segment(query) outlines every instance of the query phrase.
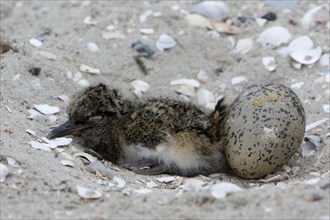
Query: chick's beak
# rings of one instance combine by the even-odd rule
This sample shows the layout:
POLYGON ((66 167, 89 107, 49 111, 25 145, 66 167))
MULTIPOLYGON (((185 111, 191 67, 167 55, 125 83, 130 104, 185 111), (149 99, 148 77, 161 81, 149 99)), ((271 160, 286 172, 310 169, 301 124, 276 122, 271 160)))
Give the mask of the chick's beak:
POLYGON ((83 124, 75 124, 73 121, 69 120, 67 121, 61 125, 52 130, 47 136, 48 139, 54 139, 52 138, 62 137, 68 135, 72 135, 76 134, 85 127, 83 124))

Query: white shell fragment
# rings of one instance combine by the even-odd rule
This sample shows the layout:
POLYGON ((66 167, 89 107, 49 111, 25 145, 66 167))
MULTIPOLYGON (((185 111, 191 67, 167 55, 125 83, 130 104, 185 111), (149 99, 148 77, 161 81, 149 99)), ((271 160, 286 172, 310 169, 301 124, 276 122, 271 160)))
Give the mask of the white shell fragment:
POLYGON ((126 37, 127 36, 119 31, 115 31, 113 32, 106 32, 102 34, 102 36, 105 40, 114 39, 124 40, 126 37))
POLYGON ((81 152, 77 152, 79 153, 74 154, 74 157, 78 157, 82 158, 90 163, 92 163, 97 160, 97 158, 87 153, 81 152))
POLYGON ((61 160, 61 163, 63 166, 74 167, 74 162, 69 160, 61 160))
POLYGON ((239 76, 237 77, 232 78, 231 83, 232 85, 236 85, 246 81, 248 80, 246 78, 242 76, 239 76))
POLYGON ((91 163, 85 168, 88 172, 96 174, 95 173, 97 172, 103 176, 104 177, 110 180, 113 179, 114 175, 114 174, 113 170, 105 166, 101 161, 97 160, 96 160, 91 163))
POLYGON ((30 129, 26 129, 26 132, 31 135, 34 136, 36 136, 36 132, 30 129))
POLYGON ((130 84, 134 89, 134 93, 137 97, 141 98, 142 97, 142 93, 144 93, 148 91, 150 87, 150 86, 147 82, 140 80, 135 80, 130 83, 130 84))
POLYGON ((95 19, 90 16, 86 16, 88 17, 85 17, 83 23, 89 25, 96 25, 97 23, 97 21, 93 20, 95 19))
POLYGON ((202 188, 205 184, 205 182, 199 179, 193 178, 187 178, 183 180, 181 188, 186 191, 198 191, 202 189, 202 188))
POLYGON ((221 1, 204 1, 196 5, 191 9, 191 13, 194 13, 202 15, 212 20, 216 20, 220 21, 227 17, 228 17, 229 10, 225 3, 221 1))
POLYGON ((35 141, 31 141, 30 144, 33 148, 45 151, 50 151, 52 149, 57 147, 57 145, 44 143, 40 143, 35 141))
POLYGON ((50 60, 56 60, 57 58, 57 56, 49 52, 45 51, 38 51, 38 54, 50 60))
POLYGON ((171 176, 167 176, 159 178, 156 180, 162 183, 169 183, 174 181, 175 179, 175 177, 171 176))
POLYGON ((77 184, 76 188, 79 196, 85 199, 97 199, 102 197, 102 193, 101 192, 97 190, 94 190, 78 185, 77 184))
POLYGON ((143 189, 138 189, 134 191, 135 193, 140 194, 142 195, 147 194, 152 192, 152 190, 147 188, 141 188, 143 189))
POLYGON ((245 38, 247 39, 242 39, 238 41, 236 45, 235 50, 234 52, 236 53, 245 54, 253 48, 253 39, 251 38, 245 38))
POLYGON ((203 70, 200 70, 199 73, 198 73, 196 78, 198 82, 202 83, 206 83, 208 81, 208 77, 207 73, 203 70))
POLYGON ((212 92, 208 90, 204 89, 199 89, 197 92, 197 103, 202 106, 206 107, 208 103, 215 102, 215 98, 212 92))
POLYGON ((0 183, 4 182, 8 174, 9 174, 9 170, 7 166, 1 163, 0 164, 0 183))
POLYGON ((93 68, 84 64, 82 64, 79 66, 79 70, 83 72, 94 74, 100 74, 101 72, 99 69, 95 68, 93 68))
POLYGON ((42 115, 37 111, 36 111, 33 109, 28 109, 29 114, 31 114, 26 118, 31 119, 37 118, 35 117, 42 115))
POLYGON ((180 86, 180 87, 176 89, 175 88, 175 92, 177 92, 177 93, 192 97, 195 97, 196 95, 196 91, 195 87, 188 85, 183 85, 185 84, 181 85, 180 86))
POLYGON ((96 43, 92 42, 88 42, 87 45, 87 47, 89 51, 94 53, 98 51, 98 47, 96 43))
POLYGON ((318 48, 312 49, 299 51, 295 51, 291 54, 291 58, 298 62, 302 64, 309 65, 316 63, 320 58, 322 53, 322 51, 321 47, 316 47, 318 48))
POLYGON ((288 43, 291 38, 291 34, 290 33, 287 29, 281 26, 275 26, 270 28, 269 28, 262 32, 259 37, 257 41, 263 45, 263 46, 267 46, 269 45, 273 47, 277 47, 283 44, 284 44, 288 43))
POLYGON ((302 36, 293 40, 288 46, 289 51, 291 52, 304 50, 308 50, 313 48, 314 44, 312 40, 307 36, 302 36))
POLYGON ((126 183, 123 179, 116 176, 114 176, 112 180, 115 184, 116 188, 121 189, 123 189, 126 185, 126 183))
POLYGON ((85 88, 90 86, 90 85, 89 81, 85 79, 82 79, 78 81, 78 84, 83 87, 85 87, 85 88))
POLYGON ((273 57, 263 57, 262 60, 262 62, 266 70, 269 70, 267 71, 271 72, 275 71, 276 67, 275 58, 273 57))
POLYGON ((40 138, 43 139, 41 140, 45 142, 45 143, 54 145, 59 146, 64 146, 69 145, 72 141, 74 139, 70 138, 67 138, 63 137, 55 138, 51 140, 48 139, 44 137, 40 138))
POLYGON ((153 28, 141 28, 140 31, 140 33, 146 35, 150 35, 155 33, 153 28))
POLYGON ((29 40, 29 43, 34 46, 38 48, 40 48, 43 44, 41 41, 35 38, 33 38, 29 40))
POLYGON ((34 108, 40 112, 45 115, 55 114, 59 112, 61 110, 57 107, 50 106, 46 104, 40 104, 38 105, 34 105, 34 108))
POLYGON ((307 125, 305 131, 307 131, 311 130, 320 125, 329 120, 329 118, 325 118, 320 120, 319 120, 315 122, 311 123, 307 125))
POLYGON ((326 113, 330 113, 330 104, 324 104, 323 107, 324 112, 326 113))
POLYGON ((295 82, 297 83, 293 83, 290 87, 293 89, 299 89, 306 83, 304 82, 295 82))
POLYGON ((148 189, 149 188, 157 188, 158 187, 158 183, 157 185, 154 181, 150 181, 145 183, 148 189))
POLYGON ((159 51, 164 51, 164 50, 172 48, 176 46, 176 42, 175 39, 170 36, 166 34, 162 34, 156 42, 156 46, 159 51))
POLYGON ((212 186, 211 189, 211 194, 214 198, 218 199, 222 199, 226 197, 226 195, 230 193, 242 191, 242 188, 232 183, 228 183, 224 182, 223 183, 219 183, 212 186))
POLYGON ((197 80, 193 79, 178 79, 176 80, 172 80, 170 83, 170 85, 187 85, 197 88, 201 87, 200 86, 200 84, 197 80))
POLYGON ((319 5, 321 6, 317 6, 309 10, 303 15, 302 22, 302 26, 306 29, 311 29, 315 27, 318 23, 324 23, 327 21, 329 21, 329 5, 319 5))

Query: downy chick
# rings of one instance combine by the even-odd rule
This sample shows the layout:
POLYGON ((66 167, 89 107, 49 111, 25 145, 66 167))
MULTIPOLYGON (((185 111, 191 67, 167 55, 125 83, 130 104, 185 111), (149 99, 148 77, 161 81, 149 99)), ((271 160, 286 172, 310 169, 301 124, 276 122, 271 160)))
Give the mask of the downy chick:
POLYGON ((157 174, 166 173, 184 176, 205 175, 217 172, 223 172, 227 170, 227 164, 224 156, 221 135, 221 125, 226 112, 226 107, 221 99, 217 104, 216 109, 213 113, 207 113, 191 103, 182 102, 167 98, 155 98, 144 101, 135 101, 123 98, 117 90, 107 88, 103 83, 89 88, 76 96, 67 109, 69 120, 50 132, 48 138, 54 138, 69 135, 77 136, 82 142, 84 147, 93 149, 105 159, 141 174, 157 174))

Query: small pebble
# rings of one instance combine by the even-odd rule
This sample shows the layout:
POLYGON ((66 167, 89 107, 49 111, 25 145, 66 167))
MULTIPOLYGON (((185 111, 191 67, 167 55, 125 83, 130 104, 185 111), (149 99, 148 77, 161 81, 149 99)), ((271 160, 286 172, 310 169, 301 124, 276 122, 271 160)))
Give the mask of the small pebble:
POLYGON ((32 75, 37 76, 40 74, 41 70, 41 68, 39 67, 33 67, 28 70, 32 75))
POLYGON ((277 15, 276 14, 272 12, 269 12, 267 13, 260 17, 264 19, 265 19, 269 21, 273 21, 277 19, 277 15))

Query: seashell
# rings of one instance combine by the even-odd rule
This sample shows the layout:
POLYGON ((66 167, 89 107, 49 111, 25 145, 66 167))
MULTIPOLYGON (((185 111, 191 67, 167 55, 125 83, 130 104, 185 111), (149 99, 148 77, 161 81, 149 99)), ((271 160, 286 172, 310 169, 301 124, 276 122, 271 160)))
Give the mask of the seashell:
POLYGON ((157 188, 158 187, 158 183, 157 185, 154 181, 150 181, 145 183, 148 188, 157 188))
POLYGON ((101 161, 97 160, 96 160, 87 165, 85 169, 89 172, 95 174, 97 172, 107 179, 112 180, 114 176, 114 171, 111 169, 105 166, 101 161))
POLYGON ((207 27, 212 30, 214 30, 220 33, 235 34, 236 34, 240 33, 239 29, 237 27, 233 26, 230 25, 224 22, 211 22, 207 27))
POLYGON ((74 162, 69 160, 61 160, 61 163, 63 166, 74 167, 74 162))
POLYGON ((172 80, 170 83, 170 85, 187 85, 193 87, 198 88, 200 87, 200 83, 197 80, 193 79, 178 79, 176 80, 172 80))
POLYGON ((213 102, 215 102, 215 98, 213 94, 213 93, 208 90, 204 89, 199 89, 197 92, 197 103, 200 105, 205 107, 208 103, 213 102))
POLYGON ((134 94, 138 96, 137 97, 141 98, 142 97, 142 93, 144 93, 148 91, 150 87, 150 86, 147 82, 140 80, 135 80, 130 83, 130 84, 134 89, 134 94))
POLYGON ((121 189, 123 189, 126 185, 126 183, 123 179, 116 176, 114 176, 112 180, 115 184, 116 188, 121 189))
POLYGON ((307 36, 302 36, 293 40, 288 46, 288 48, 290 52, 291 53, 295 51, 300 51, 312 49, 314 45, 313 41, 307 36))
POLYGON ((176 46, 176 42, 175 39, 166 34, 162 34, 156 42, 156 46, 158 50, 163 51, 167 49, 168 49, 172 48, 176 46))
POLYGON ((36 132, 30 129, 26 129, 26 132, 33 136, 36 136, 36 132))
POLYGON ((87 45, 87 47, 89 51, 94 53, 98 51, 98 47, 96 43, 92 42, 88 42, 87 45))
POLYGON ((306 83, 302 82, 295 82, 297 83, 293 83, 290 87, 293 89, 301 89, 301 87, 306 83))
POLYGON ((97 160, 97 158, 87 153, 79 152, 77 153, 72 156, 77 157, 78 157, 82 158, 86 160, 90 163, 92 163, 97 160))
POLYGON ((234 52, 236 53, 245 54, 253 48, 253 39, 251 38, 245 38, 247 39, 242 39, 237 42, 234 52))
POLYGON ((7 166, 1 163, 0 164, 0 183, 5 182, 5 180, 9 173, 9 170, 7 166))
POLYGON ((226 197, 228 193, 229 194, 235 192, 239 192, 243 190, 243 189, 235 184, 231 183, 223 182, 222 183, 218 183, 212 186, 211 189, 211 194, 214 198, 218 199, 222 199, 226 197))
POLYGON ((59 137, 61 138, 55 138, 51 140, 47 139, 46 137, 42 137, 41 140, 48 144, 52 144, 58 146, 65 146, 70 144, 71 143, 73 139, 71 138, 59 137))
POLYGON ((324 104, 323 107, 324 112, 326 113, 330 113, 330 104, 324 104))
POLYGON ((34 108, 40 112, 45 115, 54 114, 58 113, 61 110, 57 107, 50 106, 46 104, 40 104, 38 105, 34 105, 34 108))
POLYGON ((193 86, 187 85, 181 85, 179 88, 175 89, 175 93, 176 91, 177 93, 192 97, 196 96, 196 90, 193 86))
POLYGON ((167 176, 159 178, 156 180, 162 183, 169 183, 174 181, 175 179, 175 177, 171 176, 167 176))
POLYGON ((45 51, 38 51, 37 53, 42 56, 50 60, 56 60, 57 58, 57 56, 49 52, 45 51))
POLYGON ((102 36, 105 40, 114 39, 118 39, 122 40, 126 39, 126 35, 122 33, 119 31, 113 31, 109 32, 106 32, 102 34, 102 36))
POLYGON ((203 70, 200 70, 199 73, 198 73, 196 78, 198 82, 202 83, 206 83, 208 81, 208 77, 207 73, 203 70))
POLYGON ((273 57, 263 57, 262 60, 262 62, 266 70, 269 70, 267 71, 271 72, 275 71, 276 67, 275 58, 273 57))
POLYGON ((268 21, 267 19, 261 18, 256 18, 255 20, 257 24, 259 27, 263 27, 268 21))
POLYGON ((302 64, 294 61, 291 63, 294 68, 297 69, 301 69, 302 65, 302 64))
POLYGON ((325 118, 320 120, 319 120, 315 122, 311 123, 307 125, 305 130, 306 132, 313 129, 318 126, 329 120, 329 118, 325 118))
POLYGON ((153 28, 141 28, 140 31, 140 33, 147 35, 150 35, 155 33, 153 28))
POLYGON ((299 51, 295 51, 292 53, 291 54, 291 58, 298 62, 302 64, 309 65, 316 63, 320 58, 322 53, 322 51, 321 47, 316 47, 318 48, 312 49, 299 51))
POLYGON ((232 78, 231 83, 232 85, 236 85, 246 81, 248 80, 246 78, 242 76, 239 76, 237 77, 232 78))
POLYGON ((16 81, 20 79, 20 74, 16 74, 13 78, 13 79, 11 80, 16 81))
POLYGON ((329 5, 321 5, 310 9, 303 15, 302 22, 302 26, 306 29, 311 29, 317 26, 318 23, 324 23, 328 21, 329 21, 329 5))
POLYGON ((224 2, 220 1, 204 1, 196 5, 191 9, 191 13, 194 13, 202 15, 212 20, 216 20, 220 21, 228 17, 229 11, 228 7, 227 6, 224 2))
POLYGON ((102 193, 101 192, 97 190, 94 190, 78 185, 76 187, 78 195, 82 198, 87 199, 97 199, 102 197, 102 193))
POLYGON ((97 21, 93 20, 95 19, 90 16, 86 16, 88 17, 85 17, 83 23, 89 25, 96 25, 97 23, 97 21))
POLYGON ((85 79, 82 79, 78 81, 78 84, 83 87, 85 87, 85 88, 90 86, 90 85, 89 81, 85 79))
POLYGON ((42 115, 37 111, 36 111, 33 109, 28 109, 29 114, 31 114, 26 118, 31 119, 37 118, 35 117, 42 115))
POLYGON ((263 45, 263 46, 267 46, 269 45, 273 47, 277 47, 283 44, 284 44, 288 43, 291 38, 291 34, 290 33, 287 29, 281 26, 275 26, 270 28, 269 28, 262 32, 259 37, 257 41, 263 45))
POLYGON ((30 144, 33 148, 45 151, 50 151, 52 149, 57 147, 57 145, 44 143, 40 143, 35 141, 31 141, 30 144))
POLYGON ((208 19, 201 15, 197 14, 187 14, 189 15, 185 15, 187 16, 185 17, 189 24, 194 27, 208 27, 210 25, 210 21, 208 19))
POLYGON ((34 46, 38 48, 40 48, 43 44, 44 43, 39 40, 35 38, 33 38, 29 40, 29 43, 34 46))
POLYGON ((93 68, 84 64, 82 64, 79 66, 79 70, 83 72, 94 74, 100 74, 101 72, 99 69, 95 68, 93 68))

